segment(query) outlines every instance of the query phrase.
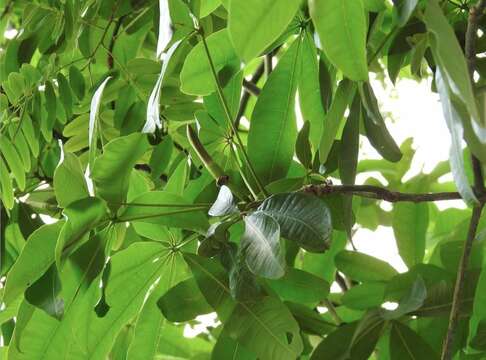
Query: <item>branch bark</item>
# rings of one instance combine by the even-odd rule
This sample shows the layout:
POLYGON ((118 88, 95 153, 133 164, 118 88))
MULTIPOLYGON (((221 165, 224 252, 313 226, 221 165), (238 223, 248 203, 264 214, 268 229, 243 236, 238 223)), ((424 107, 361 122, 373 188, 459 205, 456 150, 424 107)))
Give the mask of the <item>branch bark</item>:
MULTIPOLYGON (((456 279, 454 292, 447 333, 443 344, 441 358, 443 360, 451 360, 453 356, 453 344, 455 338, 460 309, 460 305, 463 293, 465 273, 467 269, 474 239, 475 239, 480 217, 485 204, 484 197, 486 193, 484 185, 484 180, 480 161, 476 157, 472 156, 472 164, 474 176, 474 184, 476 192, 483 198, 478 205, 474 207, 470 222, 467 236, 465 241, 456 279)), ((475 68, 476 54, 476 45, 478 26, 486 8, 486 0, 479 0, 475 6, 471 7, 469 14, 465 42, 465 55, 468 67, 471 82, 473 82, 473 76, 475 68)))
MULTIPOLYGON (((413 202, 413 203, 438 201, 447 200, 458 200, 462 199, 460 194, 456 192, 418 193, 406 193, 388 190, 388 189, 376 186, 368 185, 333 185, 324 184, 320 185, 310 185, 303 188, 304 192, 312 193, 318 196, 323 196, 331 194, 352 194, 358 196, 391 202, 391 203, 400 202, 413 202)), ((486 195, 482 194, 481 196, 478 196, 481 203, 486 202, 486 195)))
MULTIPOLYGON (((250 92, 245 89, 245 90, 240 101, 240 105, 239 108, 238 113, 235 120, 235 128, 238 129, 240 121, 246 110, 247 105, 251 95, 250 92)), ((264 73, 265 69, 264 63, 262 63, 257 69, 251 79, 252 84, 253 83, 257 83, 260 79, 264 73)))

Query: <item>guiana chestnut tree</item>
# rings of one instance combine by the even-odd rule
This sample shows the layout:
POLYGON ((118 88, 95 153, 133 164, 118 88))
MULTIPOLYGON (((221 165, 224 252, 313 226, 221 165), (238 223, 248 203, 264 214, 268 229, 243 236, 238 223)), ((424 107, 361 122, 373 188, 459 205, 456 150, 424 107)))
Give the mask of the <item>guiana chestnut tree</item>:
POLYGON ((486 359, 486 215, 485 206, 486 130, 486 18, 483 0, 0 0, 0 182, 1 188, 0 359, 245 359, 276 360, 309 359, 486 359), (438 94, 451 140, 449 161, 437 163, 433 171, 406 178, 414 155, 413 138, 399 144, 387 127, 391 117, 384 112, 369 80, 386 78, 394 83, 404 78, 430 81, 430 92, 438 94), (400 273, 389 263, 355 250, 352 237, 358 229, 376 230, 378 226, 392 227, 398 251, 408 270, 400 273), (371 144, 382 158, 373 160, 362 157, 362 144, 371 144), (463 201, 463 208, 436 206, 451 200, 463 201), (195 336, 187 332, 209 317, 195 336))

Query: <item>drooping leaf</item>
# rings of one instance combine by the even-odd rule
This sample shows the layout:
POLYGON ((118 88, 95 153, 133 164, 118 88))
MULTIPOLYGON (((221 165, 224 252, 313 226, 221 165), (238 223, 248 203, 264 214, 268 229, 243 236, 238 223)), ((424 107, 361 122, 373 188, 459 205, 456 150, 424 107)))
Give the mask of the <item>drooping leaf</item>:
POLYGON ((300 0, 277 1, 269 0, 251 0, 247 1, 237 0, 230 0, 228 27, 231 39, 235 49, 238 54, 243 61, 248 62, 258 55, 282 34, 295 15, 301 2, 300 0))
POLYGON ((392 162, 396 162, 400 160, 402 156, 400 149, 388 131, 384 120, 380 112, 378 105, 377 100, 369 83, 364 83, 360 88, 360 94, 363 106, 366 111, 362 113, 367 137, 374 148, 387 160, 392 162))
POLYGON ((366 81, 368 78, 368 74, 366 50, 366 34, 367 28, 366 23, 365 12, 362 0, 313 0, 309 2, 310 13, 316 28, 325 53, 329 60, 349 78, 356 81, 366 81))
POLYGON ((322 136, 320 140, 319 153, 319 159, 322 165, 326 162, 331 151, 332 146, 341 124, 347 107, 351 104, 356 88, 353 82, 345 79, 340 82, 336 91, 333 97, 333 100, 330 108, 324 120, 324 127, 322 136))
POLYGON ((335 260, 337 268, 345 274, 358 281, 368 282, 369 281, 385 281, 390 280, 393 276, 397 275, 397 271, 389 264, 381 260, 365 254, 352 251, 344 250, 336 255, 335 260))
POLYGON ((294 241, 300 246, 309 251, 319 252, 323 251, 329 247, 332 230, 331 218, 330 211, 326 204, 316 197, 302 193, 292 193, 288 194, 280 194, 274 195, 264 201, 258 209, 274 218, 280 226, 280 231, 282 236, 290 240, 294 241))
POLYGON ((318 148, 322 134, 325 114, 324 104, 319 79, 319 62, 316 49, 311 34, 306 32, 303 39, 302 48, 302 72, 299 79, 298 90, 301 111, 304 121, 308 121, 310 126, 310 130, 309 140, 315 152, 318 148))
POLYGON ((417 204, 403 202, 394 205, 393 214, 393 228, 399 253, 407 266, 411 267, 422 262, 425 253, 426 243, 426 233, 429 221, 429 208, 426 202, 417 204))
POLYGON ((280 228, 278 223, 269 215, 258 211, 244 218, 245 224, 245 232, 241 240, 241 246, 243 247, 246 258, 246 262, 250 270, 257 275, 264 277, 273 279, 282 277, 285 271, 285 264, 282 250, 280 244, 280 228))
POLYGON ((475 194, 469 183, 465 170, 465 164, 462 152, 463 126, 460 120, 460 116, 456 106, 457 103, 450 97, 448 87, 450 86, 442 75, 441 69, 437 69, 436 74, 436 84, 440 95, 444 116, 451 135, 451 144, 449 156, 449 160, 454 181, 459 192, 466 203, 476 203, 477 199, 475 194))
POLYGON ((438 65, 444 79, 449 85, 452 92, 456 96, 464 103, 472 119, 480 126, 484 128, 486 124, 484 119, 480 119, 466 62, 461 48, 452 28, 439 5, 437 0, 432 0, 427 3, 427 7, 424 15, 424 19, 428 29, 433 35, 431 38, 431 46, 434 58, 438 65))
POLYGON ((297 131, 294 107, 296 89, 301 67, 301 38, 296 38, 269 77, 259 96, 252 115, 248 137, 248 156, 261 182, 265 185, 286 175, 290 166, 294 152, 294 147, 297 135, 297 131))

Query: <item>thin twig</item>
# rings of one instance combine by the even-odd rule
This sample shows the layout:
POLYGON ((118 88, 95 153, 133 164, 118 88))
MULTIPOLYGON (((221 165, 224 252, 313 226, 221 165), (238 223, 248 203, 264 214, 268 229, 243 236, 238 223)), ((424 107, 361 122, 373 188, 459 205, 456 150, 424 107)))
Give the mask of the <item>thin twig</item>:
MULTIPOLYGON (((445 200, 461 200, 461 195, 457 192, 418 193, 405 193, 396 191, 392 191, 381 187, 369 185, 333 185, 324 184, 320 185, 309 185, 303 188, 304 192, 312 193, 318 196, 323 196, 331 194, 352 194, 357 196, 381 200, 394 203, 397 202, 412 202, 416 203, 421 202, 429 202, 445 200)), ((478 197, 483 204, 486 200, 486 197, 484 194, 478 197)))
POLYGON ((441 360, 451 360, 453 355, 452 347, 456 333, 457 324, 459 316, 462 299, 462 295, 464 286, 465 273, 468 266, 473 243, 476 233, 483 206, 481 205, 474 208, 470 223, 466 240, 464 244, 463 253, 460 262, 455 285, 451 310, 449 320, 448 330, 443 344, 441 360))
POLYGON ((261 91, 261 90, 256 84, 251 81, 244 79, 243 80, 243 85, 246 91, 250 93, 255 96, 259 96, 261 91))
MULTIPOLYGON (((235 128, 238 129, 240 121, 244 114, 246 110, 251 93, 246 90, 245 90, 241 98, 238 113, 235 120, 235 128)), ((251 82, 256 84, 260 79, 264 73, 265 69, 264 63, 262 62, 253 75, 251 79, 251 82)))
MULTIPOLYGON (((474 184, 476 192, 479 193, 480 203, 474 207, 466 239, 464 244, 463 253, 459 265, 453 296, 452 304, 447 332, 445 339, 443 343, 441 358, 443 360, 451 360, 453 356, 453 347, 463 294, 465 274, 468 265, 472 247, 476 234, 483 207, 485 206, 484 195, 486 194, 484 186, 484 181, 480 162, 476 157, 472 156, 472 162, 474 177, 474 184)), ((471 82, 473 83, 473 76, 475 68, 477 32, 480 20, 486 8, 486 0, 479 0, 476 5, 470 8, 465 41, 465 55, 468 67, 471 82)))

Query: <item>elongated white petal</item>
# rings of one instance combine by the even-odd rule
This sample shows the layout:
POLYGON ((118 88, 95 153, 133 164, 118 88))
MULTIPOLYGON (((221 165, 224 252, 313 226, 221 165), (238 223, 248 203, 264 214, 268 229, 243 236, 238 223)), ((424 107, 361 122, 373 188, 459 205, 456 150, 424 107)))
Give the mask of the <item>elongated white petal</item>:
POLYGON ((147 107, 146 118, 146 122, 142 130, 142 133, 153 133, 158 126, 159 130, 162 126, 160 119, 160 112, 159 107, 162 84, 165 76, 170 59, 180 43, 180 41, 177 41, 171 46, 165 55, 164 58, 159 76, 149 98, 147 107))
POLYGON ((60 150, 60 158, 57 166, 58 168, 60 164, 61 165, 64 160, 65 155, 64 154, 63 144, 61 139, 58 139, 58 143, 60 150))
POLYGON ((95 129, 95 124, 99 109, 102 95, 105 87, 107 83, 111 78, 109 75, 100 85, 95 92, 92 98, 90 107, 89 128, 89 147, 91 147, 94 135, 95 129))
POLYGON ((168 4, 168 0, 159 0, 159 30, 157 46, 157 58, 161 59, 163 54, 164 50, 168 44, 172 36, 172 29, 170 16, 168 4))

